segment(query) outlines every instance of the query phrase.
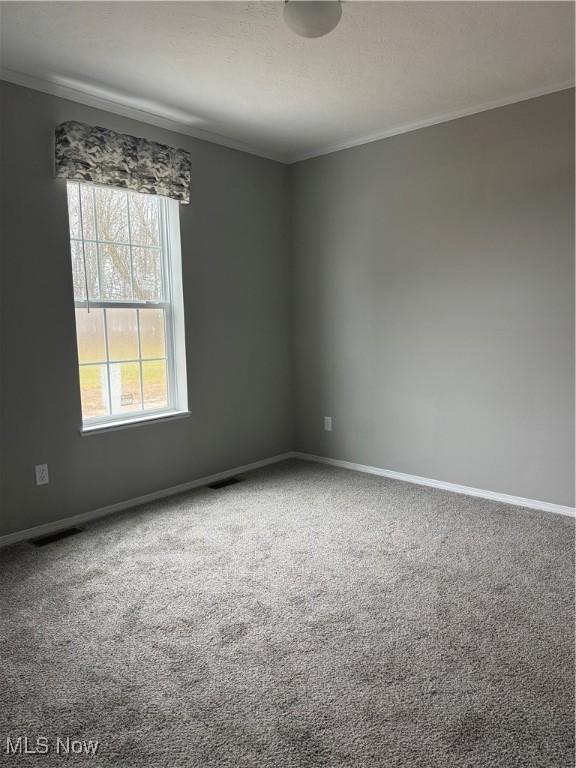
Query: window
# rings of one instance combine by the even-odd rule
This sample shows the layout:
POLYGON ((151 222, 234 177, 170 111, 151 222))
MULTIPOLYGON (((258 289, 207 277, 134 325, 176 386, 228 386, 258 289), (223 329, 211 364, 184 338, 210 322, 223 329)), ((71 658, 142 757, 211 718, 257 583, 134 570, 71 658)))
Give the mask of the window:
POLYGON ((171 199, 82 182, 67 181, 71 252, 83 428, 94 428, 186 411, 187 406, 183 311, 179 235, 179 203, 171 199))

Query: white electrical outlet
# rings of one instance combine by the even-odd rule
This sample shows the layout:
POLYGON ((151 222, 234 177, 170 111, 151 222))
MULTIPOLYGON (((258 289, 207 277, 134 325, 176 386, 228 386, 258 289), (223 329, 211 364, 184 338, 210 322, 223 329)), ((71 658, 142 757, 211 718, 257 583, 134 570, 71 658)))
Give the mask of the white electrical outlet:
POLYGON ((324 430, 327 431, 332 431, 332 417, 330 416, 325 416, 324 419, 324 430))
POLYGON ((35 472, 36 484, 37 486, 44 485, 49 483, 49 479, 48 466, 47 464, 35 465, 35 472))

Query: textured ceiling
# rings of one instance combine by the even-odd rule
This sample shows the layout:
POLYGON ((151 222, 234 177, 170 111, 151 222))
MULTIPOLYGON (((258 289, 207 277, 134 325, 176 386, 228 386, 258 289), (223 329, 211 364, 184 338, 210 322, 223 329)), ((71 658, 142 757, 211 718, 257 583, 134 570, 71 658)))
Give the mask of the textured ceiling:
POLYGON ((287 161, 323 152, 570 85, 574 77, 574 5, 566 2, 345 2, 341 24, 327 37, 314 40, 298 38, 282 22, 282 1, 269 2, 8 2, 1 5, 1 62, 4 78, 81 98, 78 92, 145 111, 192 135, 216 135, 216 141, 287 161))

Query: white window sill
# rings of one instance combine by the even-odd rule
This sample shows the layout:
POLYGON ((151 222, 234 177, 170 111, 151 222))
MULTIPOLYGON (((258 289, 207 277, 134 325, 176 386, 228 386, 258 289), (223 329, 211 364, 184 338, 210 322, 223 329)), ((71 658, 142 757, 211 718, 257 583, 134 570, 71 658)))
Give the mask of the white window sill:
POLYGON ((170 411, 157 414, 153 414, 111 422, 102 422, 82 426, 79 431, 82 436, 87 436, 100 433, 125 429, 162 421, 162 422, 186 418, 191 415, 190 411, 170 411))

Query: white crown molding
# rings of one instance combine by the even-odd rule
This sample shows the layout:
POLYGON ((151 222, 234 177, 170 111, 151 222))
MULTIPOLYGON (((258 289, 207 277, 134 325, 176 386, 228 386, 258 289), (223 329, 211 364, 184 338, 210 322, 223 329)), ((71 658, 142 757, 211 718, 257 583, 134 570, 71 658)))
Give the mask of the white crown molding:
POLYGON ((83 524, 95 519, 117 512, 129 509, 208 485, 238 474, 242 474, 295 457, 293 452, 287 452, 282 454, 200 478, 175 486, 150 493, 63 519, 53 521, 30 528, 0 536, 0 547, 52 534, 58 531, 83 524))
POLYGON ((117 100, 95 95, 85 91, 55 83, 31 75, 0 67, 0 80, 41 92, 135 120, 178 133, 236 150, 278 162, 285 163, 287 159, 279 154, 262 151, 243 142, 194 127, 183 120, 181 121, 160 112, 153 112, 129 105, 117 100))
POLYGON ((252 146, 218 134, 202 130, 160 112, 153 112, 125 104, 118 100, 98 96, 79 89, 69 87, 23 73, 0 67, 0 79, 15 84, 55 96, 182 134, 285 164, 291 164, 359 146, 424 128, 568 89, 574 87, 574 81, 564 82, 551 87, 533 90, 503 99, 483 103, 479 105, 460 110, 438 114, 432 117, 399 126, 389 130, 373 133, 345 141, 327 145, 308 152, 289 156, 260 150, 252 146))
POLYGON ((288 160, 288 164, 295 163, 367 144, 435 125, 521 102, 554 93, 574 87, 574 80, 567 82, 561 83, 551 87, 532 90, 518 95, 483 103, 469 108, 442 113, 432 117, 398 126, 389 130, 373 133, 360 137, 324 146, 309 152, 300 154, 288 160))
POLYGON ((576 510, 572 507, 490 491, 422 477, 351 462, 299 452, 295 452, 294 457, 306 461, 330 465, 341 468, 398 480, 424 486, 432 487, 463 495, 482 498, 503 503, 572 517, 576 517, 576 510))

